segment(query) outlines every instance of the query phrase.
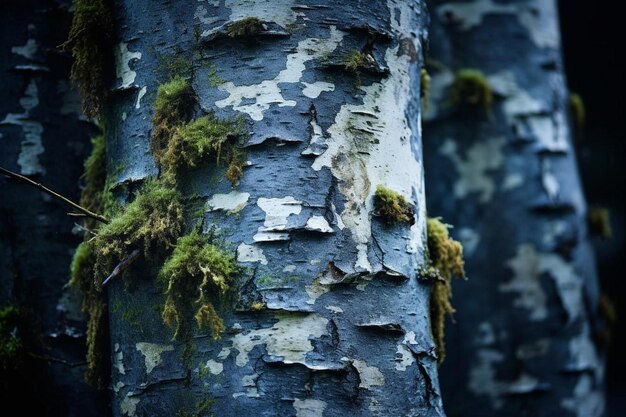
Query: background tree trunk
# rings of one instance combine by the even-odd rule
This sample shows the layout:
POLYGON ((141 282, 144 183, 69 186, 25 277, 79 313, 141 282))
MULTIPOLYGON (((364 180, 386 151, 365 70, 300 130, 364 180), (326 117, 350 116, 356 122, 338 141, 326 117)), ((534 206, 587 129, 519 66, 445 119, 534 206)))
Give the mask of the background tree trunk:
POLYGON ((425 115, 425 151, 429 213, 455 225, 453 234, 464 243, 467 275, 471 279, 454 287, 455 325, 450 325, 446 335, 448 356, 440 371, 448 415, 521 415, 546 416, 551 415, 604 416, 603 363, 593 328, 598 319, 599 291, 585 223, 586 210, 572 146, 565 82, 563 74, 556 7, 553 1, 495 2, 482 0, 469 2, 432 1, 430 113, 425 115), (482 71, 494 96, 494 106, 477 107, 475 97, 458 106, 449 98, 455 89, 455 73, 465 67, 482 71))
POLYGON ((142 278, 112 281, 108 289, 113 363, 113 415, 186 415, 347 416, 430 416, 443 415, 429 323, 429 284, 416 280, 417 270, 424 265, 425 223, 419 127, 419 81, 425 14, 420 1, 316 2, 308 5, 291 1, 202 2, 191 8, 187 2, 132 1, 121 1, 115 9, 119 38, 116 82, 107 119, 107 149, 109 157, 109 181, 117 197, 128 202, 143 180, 159 174, 150 150, 152 105, 158 86, 173 74, 188 73, 200 103, 195 116, 211 111, 222 120, 239 116, 250 133, 246 146, 248 165, 235 191, 224 177, 225 167, 211 166, 180 174, 177 185, 188 201, 201 202, 204 233, 214 230, 247 269, 236 278, 236 298, 218 307, 227 329, 218 342, 199 330, 187 341, 172 341, 172 332, 162 324, 163 288, 154 282, 154 270, 129 273, 142 278), (374 211, 373 195, 377 185, 384 185, 402 194, 414 207, 414 223, 389 226, 374 211), (236 29, 244 18, 257 18, 256 26, 236 29))
MULTIPOLYGON (((73 250, 80 238, 72 232, 74 220, 66 215, 67 207, 34 189, 0 176, 0 307, 17 306, 19 318, 7 329, 21 341, 19 352, 0 367, 0 398, 5 409, 18 409, 23 414, 46 416, 101 416, 107 412, 106 395, 93 389, 83 382, 85 325, 79 296, 63 288, 69 278, 69 266, 73 250)), ((89 150, 89 139, 95 128, 80 115, 80 98, 69 82, 70 59, 58 52, 57 46, 64 41, 71 19, 67 2, 37 1, 3 2, 0 6, 0 20, 4 33, 0 40, 0 71, 4 77, 0 89, 0 166, 15 171, 47 185, 77 202, 79 191, 77 185, 83 169, 83 161, 89 150)), ((3 355, 7 335, 2 333, 3 355)))

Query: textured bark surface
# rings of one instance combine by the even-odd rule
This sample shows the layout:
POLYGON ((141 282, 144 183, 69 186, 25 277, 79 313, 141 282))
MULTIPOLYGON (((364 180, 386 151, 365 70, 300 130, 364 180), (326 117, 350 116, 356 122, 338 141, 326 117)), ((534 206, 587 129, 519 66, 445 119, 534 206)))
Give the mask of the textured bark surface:
MULTIPOLYGON (((0 397, 5 407, 20 410, 21 414, 48 416, 100 416, 106 414, 107 407, 103 393, 98 393, 83 382, 84 364, 84 319, 80 310, 81 300, 63 288, 69 277, 69 266, 73 251, 80 237, 72 232, 74 221, 65 214, 69 211, 63 204, 36 190, 1 176, 0 181, 0 306, 17 305, 24 320, 18 328, 18 335, 23 341, 22 359, 14 368, 0 369, 0 397)), ((69 83, 70 59, 55 48, 65 40, 71 17, 67 2, 38 1, 3 2, 0 6, 0 22, 3 32, 0 42, 0 71, 3 76, 0 95, 0 165, 45 184, 77 202, 79 192, 78 185, 94 128, 80 116, 80 99, 69 83)))
POLYGON ((464 243, 468 282, 454 286, 455 324, 447 327, 447 360, 439 370, 448 415, 604 416, 603 361, 594 337, 599 291, 585 223, 585 204, 575 162, 560 49, 555 1, 522 1, 498 2, 482 0, 467 2, 432 1, 430 110, 425 116, 425 151, 429 214, 439 216, 456 226, 452 233, 464 243), (457 111, 447 99, 456 71, 467 67, 483 71, 494 94, 494 104, 490 110, 457 111))
POLYGON ((149 149, 152 106, 158 84, 169 79, 164 68, 177 57, 193 64, 192 84, 201 104, 195 115, 211 111, 221 118, 242 117, 250 134, 246 147, 249 164, 236 191, 224 177, 225 167, 201 168, 182 176, 178 187, 205 204, 204 229, 217 228, 247 271, 237 278, 237 296, 218 308, 228 328, 219 342, 200 332, 191 339, 192 355, 184 355, 185 343, 171 340, 172 332, 161 323, 160 312, 165 297, 149 271, 126 290, 122 281, 114 281, 109 288, 113 365, 114 415, 325 416, 427 416, 442 415, 428 309, 429 284, 418 281, 415 274, 424 261, 424 213, 419 118, 419 81, 425 14, 420 1, 317 2, 271 1, 195 2, 119 1, 115 10, 119 33, 117 82, 112 99, 107 136, 111 182, 118 197, 124 198, 143 180, 158 173, 149 149), (402 194, 415 208, 415 223, 390 226, 373 213, 373 193, 380 183, 402 194), (262 30, 246 39, 229 37, 227 25, 246 17, 256 17, 264 23, 262 30), (356 73, 345 69, 344 59, 354 50, 367 52, 356 73), (265 303, 260 312, 252 309, 253 302, 265 303))

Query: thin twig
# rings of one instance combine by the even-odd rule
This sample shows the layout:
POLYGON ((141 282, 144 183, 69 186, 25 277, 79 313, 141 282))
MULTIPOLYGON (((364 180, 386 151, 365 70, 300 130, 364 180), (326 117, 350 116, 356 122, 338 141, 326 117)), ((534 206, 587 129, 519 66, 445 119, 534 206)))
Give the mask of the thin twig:
POLYGON ((109 281, 122 273, 138 258, 140 251, 137 249, 135 249, 115 267, 112 273, 103 281, 102 286, 105 286, 109 281))
POLYGON ((74 223, 75 226, 89 234, 90 234, 94 237, 98 235, 93 231, 83 226, 78 223, 74 223))
POLYGON ((65 197, 34 181, 26 177, 8 170, 4 168, 0 167, 0 173, 23 182, 36 188, 37 188, 45 193, 62 201, 66 204, 83 213, 88 217, 92 218, 108 225, 109 220, 103 216, 92 212, 89 210, 73 202, 65 197))
POLYGON ((82 213, 78 213, 68 212, 67 215, 71 217, 89 217, 86 214, 82 213))

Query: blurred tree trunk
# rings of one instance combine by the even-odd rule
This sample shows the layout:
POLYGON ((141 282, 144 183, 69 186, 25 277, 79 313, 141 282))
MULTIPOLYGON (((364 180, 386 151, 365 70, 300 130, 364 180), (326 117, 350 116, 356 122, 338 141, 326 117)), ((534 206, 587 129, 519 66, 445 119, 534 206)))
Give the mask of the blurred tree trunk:
POLYGON ((468 2, 434 1, 429 5, 432 17, 429 71, 431 76, 430 109, 425 115, 424 144, 429 216, 441 216, 455 227, 451 233, 464 243, 468 282, 454 286, 455 324, 447 326, 447 359, 440 369, 442 389, 448 415, 604 416, 603 361, 594 329, 598 318, 599 290, 585 222, 586 206, 578 175, 572 140, 566 84, 563 73, 556 2, 550 0, 497 2, 481 0, 468 2), (493 95, 493 105, 489 99, 489 89, 493 95))
POLYGON ((197 2, 120 1, 115 10, 119 39, 116 84, 110 98, 106 132, 110 184, 117 198, 127 202, 145 179, 159 175, 150 147, 154 99, 159 85, 179 74, 188 78, 199 100, 194 117, 211 112, 223 120, 240 117, 249 134, 245 148, 249 162, 236 189, 224 177, 225 166, 211 166, 180 173, 177 185, 189 203, 200 202, 205 234, 214 231, 245 268, 236 280, 237 299, 218 308, 227 329, 218 341, 199 330, 188 340, 172 341, 172 331, 162 324, 163 287, 154 282, 156 271, 146 268, 108 285, 113 362, 113 415, 326 416, 443 416, 427 305, 430 287, 415 278, 424 261, 425 224, 419 127, 412 116, 419 112, 419 82, 425 15, 421 1, 317 2, 307 5, 291 1, 197 2), (384 185, 403 195, 414 208, 412 224, 389 225, 373 211, 376 186, 384 185))
MULTIPOLYGON (((67 207, 32 188, 0 176, 0 305, 2 320, 0 371, 0 398, 5 409, 20 410, 20 414, 46 416, 100 416, 106 413, 106 395, 91 388, 83 381, 85 324, 78 295, 63 289, 69 277, 69 263, 79 237, 71 232, 75 221, 66 215, 67 207)), ((3 32, 0 42, 0 70, 4 78, 0 90, 0 165, 51 187, 76 201, 79 193, 78 184, 94 127, 81 116, 79 96, 69 83, 70 60, 55 48, 65 40, 71 19, 68 2, 32 1, 0 3, 0 20, 3 32)))

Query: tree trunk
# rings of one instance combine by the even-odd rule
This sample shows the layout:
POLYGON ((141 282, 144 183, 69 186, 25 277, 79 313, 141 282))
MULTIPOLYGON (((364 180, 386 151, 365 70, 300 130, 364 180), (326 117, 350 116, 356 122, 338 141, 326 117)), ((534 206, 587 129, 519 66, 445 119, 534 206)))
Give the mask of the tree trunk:
POLYGON ((567 112, 568 97, 563 72, 555 1, 498 2, 481 0, 468 2, 434 1, 432 5, 430 110, 425 116, 425 151, 429 213, 455 225, 452 233, 464 243, 468 281, 454 286, 455 324, 447 326, 447 359, 439 371, 448 415, 549 415, 604 416, 603 362, 594 332, 599 299, 594 259, 589 247, 585 219, 586 209, 571 139, 571 122, 567 112))
MULTIPOLYGON (((234 280, 234 296, 212 298, 226 329, 218 340, 220 325, 204 303, 195 317, 209 314, 214 333, 195 329, 191 335, 182 331, 191 325, 193 312, 197 307, 198 295, 181 300, 154 281, 161 263, 143 254, 124 279, 108 283, 113 369, 113 415, 326 416, 442 416, 433 343, 429 328, 429 284, 415 278, 425 256, 425 223, 419 127, 419 77, 426 16, 421 1, 315 2, 310 5, 288 1, 202 2, 191 8, 187 2, 121 1, 115 9, 119 37, 116 85, 110 99, 106 131, 110 185, 119 200, 129 202, 150 176, 182 192, 188 207, 200 203, 202 230, 244 267, 234 280), (239 117, 238 130, 249 132, 243 150, 217 146, 217 164, 170 150, 174 142, 192 130, 190 122, 204 118, 217 130, 239 117), (188 78, 199 103, 195 108, 155 114, 153 105, 158 89, 163 100, 178 87, 182 88, 188 78), (385 218, 373 195, 379 184, 394 190, 411 203, 402 207, 401 219, 385 218), (172 340, 172 330, 162 324, 161 315, 179 322, 178 340, 172 340), (246 153, 243 166, 218 162, 224 160, 246 153), (178 158, 190 158, 193 170, 174 165, 178 158), (175 126, 166 123, 175 116, 186 120, 175 126)), ((197 210, 187 209, 187 234, 192 227, 190 219, 197 210)))
MULTIPOLYGON (((34 189, 0 176, 0 299, 1 319, 0 398, 5 409, 19 409, 21 414, 45 416, 101 416, 106 410, 105 396, 83 382, 85 324, 78 295, 63 288, 69 277, 69 263, 79 237, 71 232, 75 221, 66 215, 69 209, 34 189)), ((70 23, 69 4, 62 5, 49 1, 20 1, 0 4, 0 20, 4 33, 0 41, 0 72, 4 75, 0 89, 0 166, 15 171, 45 184, 77 202, 79 178, 83 169, 83 161, 89 150, 89 137, 95 130, 80 114, 80 98, 69 82, 70 60, 55 48, 63 42, 70 23)))

